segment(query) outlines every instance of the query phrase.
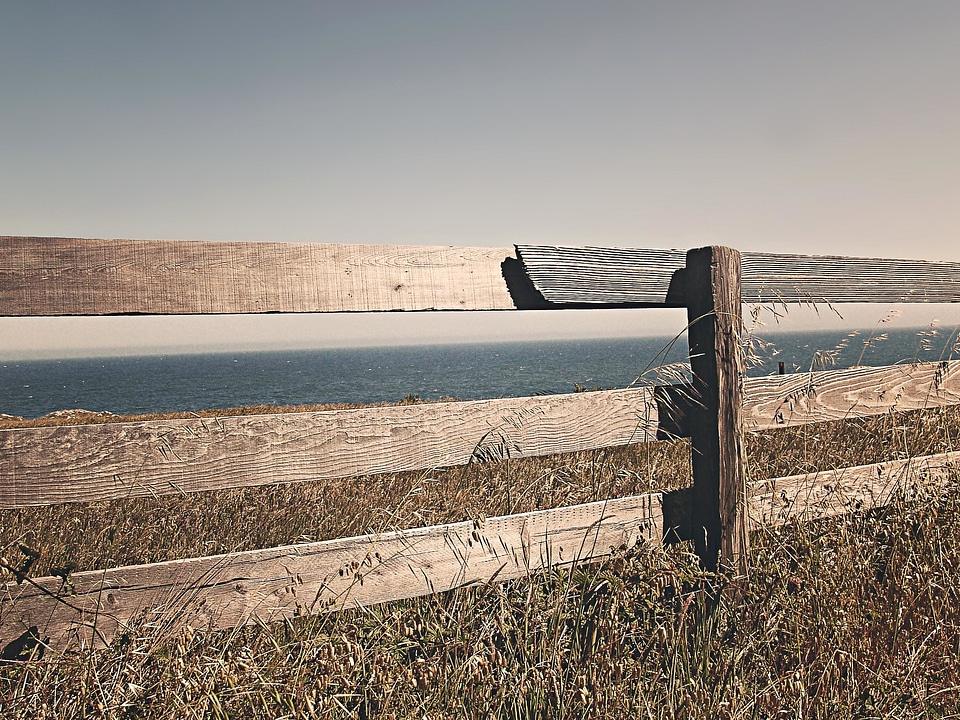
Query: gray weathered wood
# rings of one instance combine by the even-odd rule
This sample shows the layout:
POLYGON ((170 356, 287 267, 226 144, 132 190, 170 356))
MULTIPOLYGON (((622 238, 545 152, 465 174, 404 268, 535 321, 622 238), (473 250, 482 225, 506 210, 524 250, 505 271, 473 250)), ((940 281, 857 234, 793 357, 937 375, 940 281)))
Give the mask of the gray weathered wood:
POLYGON ((515 309, 500 265, 515 256, 512 248, 474 248, 181 241, 99 240, 54 238, 0 237, 0 316, 151 314, 351 312, 355 311, 488 310, 515 309))
POLYGON ((756 253, 743 253, 743 297, 745 302, 772 302, 805 303, 811 301, 837 303, 901 303, 960 302, 960 262, 933 262, 914 260, 884 259, 756 253))
POLYGON ((659 495, 654 494, 503 517, 202 558, 73 574, 73 594, 56 578, 43 578, 27 584, 5 586, 0 601, 0 647, 35 625, 43 641, 54 647, 102 645, 134 620, 148 623, 160 634, 188 625, 198 629, 225 629, 258 619, 265 621, 420 596, 454 588, 523 577, 543 569, 607 555, 612 549, 644 541, 661 542, 662 530, 659 495))
POLYGON ((806 521, 884 506, 899 500, 909 499, 922 490, 941 487, 945 482, 960 482, 960 451, 934 455, 772 479, 754 483, 750 489, 749 502, 751 524, 755 527, 780 525, 792 520, 806 521))
POLYGON ((960 361, 947 361, 940 363, 921 363, 872 368, 865 367, 758 378, 747 378, 744 382, 744 423, 747 430, 762 430, 820 422, 871 416, 897 411, 906 411, 960 404, 960 361))
POLYGON ((745 511, 745 454, 743 442, 742 401, 743 355, 741 340, 740 255, 734 250, 723 247, 709 247, 687 252, 686 293, 693 396, 697 402, 689 407, 693 473, 692 508, 693 533, 698 555, 705 568, 713 572, 720 564, 744 576, 748 573, 749 545, 745 511))
MULTIPOLYGON (((312 244, 73 239, 66 238, 0 237, 0 316, 388 311, 393 310, 482 310, 569 306, 683 306, 682 286, 675 274, 685 266, 683 250, 517 246, 523 270, 511 272, 516 263, 514 249, 312 244)), ((960 263, 743 253, 743 298, 749 302, 960 302, 960 263)))
POLYGON ((675 274, 685 267, 686 251, 679 250, 537 246, 521 244, 517 246, 517 254, 533 286, 542 296, 546 302, 558 305, 609 305, 632 304, 655 307, 660 306, 684 307, 682 283, 675 281, 675 274))
MULTIPOLYGON (((960 263, 743 252, 742 257, 742 294, 745 302, 828 303, 868 302, 887 303, 960 302, 960 263)), ((684 267, 685 252, 675 250, 537 246, 521 244, 517 246, 518 255, 534 287, 546 302, 561 305, 588 306, 593 305, 684 306, 682 284, 675 275, 684 267)))
POLYGON ((657 408, 648 389, 636 389, 535 397, 252 416, 235 416, 0 430, 0 508, 169 494, 461 465, 476 460, 545 455, 641 442, 657 438, 657 408))

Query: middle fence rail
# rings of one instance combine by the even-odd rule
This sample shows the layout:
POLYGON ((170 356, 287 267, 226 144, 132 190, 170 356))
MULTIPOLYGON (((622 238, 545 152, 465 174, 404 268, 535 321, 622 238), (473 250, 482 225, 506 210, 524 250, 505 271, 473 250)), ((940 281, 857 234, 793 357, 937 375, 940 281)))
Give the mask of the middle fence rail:
POLYGON ((200 558, 76 573, 69 577, 29 578, 5 586, 0 604, 0 646, 31 633, 50 647, 101 645, 134 621, 214 629, 411 597, 529 574, 543 568, 598 558, 638 542, 661 543, 668 534, 694 540, 704 565, 747 572, 749 528, 876 507, 956 475, 958 452, 773 479, 747 480, 742 449, 743 432, 960 404, 960 360, 744 379, 740 357, 741 299, 768 302, 960 302, 960 264, 745 254, 724 248, 666 251, 533 247, 490 249, 0 238, 0 314, 12 316, 250 312, 321 312, 679 306, 688 308, 693 383, 541 397, 319 411, 0 428, 0 508, 111 500, 454 466, 492 459, 536 456, 692 436, 695 487, 494 518, 200 558))

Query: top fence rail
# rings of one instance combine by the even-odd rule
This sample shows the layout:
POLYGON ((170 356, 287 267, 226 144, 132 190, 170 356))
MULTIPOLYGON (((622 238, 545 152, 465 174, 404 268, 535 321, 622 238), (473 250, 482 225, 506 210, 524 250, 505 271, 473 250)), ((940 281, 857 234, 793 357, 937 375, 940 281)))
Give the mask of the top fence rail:
MULTIPOLYGON (((187 241, 110 240, 0 236, 0 316, 351 312, 555 309, 578 307, 685 307, 684 250, 557 247, 521 245, 508 248, 480 248, 187 241)), ((742 291, 745 302, 824 303, 873 302, 960 302, 960 263, 751 253, 742 253, 742 291)))

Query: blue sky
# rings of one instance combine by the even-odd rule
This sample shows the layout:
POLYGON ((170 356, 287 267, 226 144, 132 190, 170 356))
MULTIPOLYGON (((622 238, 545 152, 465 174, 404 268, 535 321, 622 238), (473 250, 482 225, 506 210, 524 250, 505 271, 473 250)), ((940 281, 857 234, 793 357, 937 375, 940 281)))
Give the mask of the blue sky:
MULTIPOLYGON (((516 242, 689 248, 716 242, 747 250, 960 260, 960 84, 960 3, 952 2, 487 2, 0 2, 0 235, 506 246, 516 242)), ((431 316, 208 318, 0 319, 0 357, 24 352, 54 354, 191 346, 325 345, 433 340, 641 334, 682 328, 682 313, 475 314, 455 323, 431 316)), ((910 308, 902 322, 959 321, 954 308, 910 308)), ((888 308, 852 311, 854 322, 874 323, 888 308)), ((799 327, 817 323, 816 317, 797 310, 788 321, 799 327)))

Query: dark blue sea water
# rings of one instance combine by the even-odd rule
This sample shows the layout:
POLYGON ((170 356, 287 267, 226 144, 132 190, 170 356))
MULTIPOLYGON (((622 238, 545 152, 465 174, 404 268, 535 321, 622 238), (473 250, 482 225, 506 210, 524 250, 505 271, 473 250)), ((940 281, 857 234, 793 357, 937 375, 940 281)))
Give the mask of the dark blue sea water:
MULTIPOLYGON (((474 399, 572 392, 577 385, 592 389, 626 387, 640 377, 649 382, 657 381, 656 366, 685 359, 686 339, 682 337, 670 348, 670 338, 623 339, 257 352, 0 362, 0 413, 34 418, 56 410, 79 408, 117 413, 185 411, 259 404, 283 405, 346 402, 354 403, 393 402, 410 395, 432 400, 443 396, 474 399)), ((898 330, 864 348, 869 332, 848 338, 844 332, 781 334, 768 336, 774 346, 759 351, 763 363, 749 371, 753 375, 772 374, 782 360, 787 372, 856 365, 885 365, 917 359, 937 360, 947 356, 955 338, 922 338, 917 330, 898 330)))

